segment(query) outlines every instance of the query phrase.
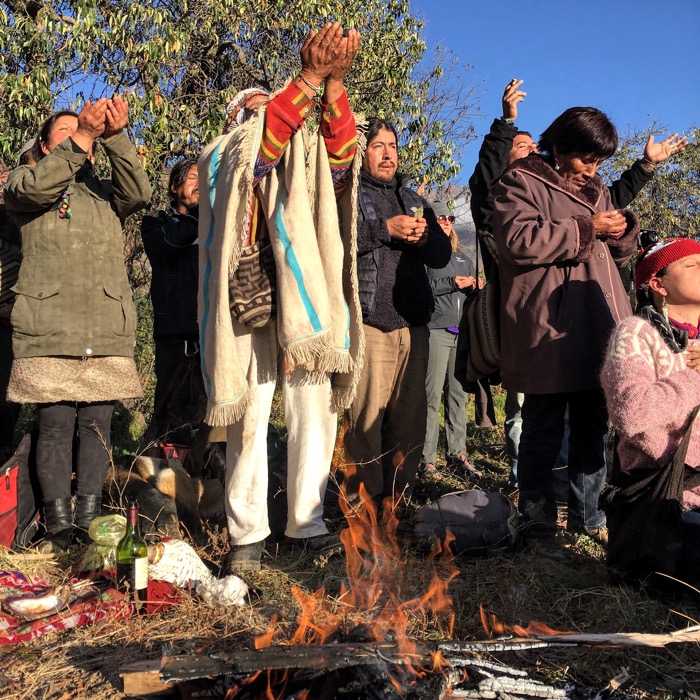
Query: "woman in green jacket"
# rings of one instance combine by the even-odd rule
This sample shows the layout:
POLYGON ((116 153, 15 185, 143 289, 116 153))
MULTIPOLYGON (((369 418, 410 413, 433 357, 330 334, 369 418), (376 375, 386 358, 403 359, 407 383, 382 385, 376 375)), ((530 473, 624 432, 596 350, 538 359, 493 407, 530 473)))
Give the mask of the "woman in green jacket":
POLYGON ((101 494, 109 463, 111 417, 115 400, 141 396, 141 386, 134 361, 135 311, 123 258, 122 220, 145 206, 151 198, 151 187, 124 129, 128 120, 127 102, 117 96, 86 104, 79 114, 65 110, 52 115, 42 126, 39 138, 40 160, 33 166, 20 166, 10 174, 5 195, 7 209, 21 229, 23 254, 12 315, 14 357, 8 391, 10 401, 39 404, 39 435, 37 445, 37 474, 43 497, 47 535, 40 548, 49 552, 65 550, 69 546, 73 525, 71 504, 72 444, 77 419, 79 443, 76 465, 77 487, 75 526, 83 531, 101 510, 101 494), (99 180, 92 170, 94 142, 100 137, 112 168, 112 180, 99 180))

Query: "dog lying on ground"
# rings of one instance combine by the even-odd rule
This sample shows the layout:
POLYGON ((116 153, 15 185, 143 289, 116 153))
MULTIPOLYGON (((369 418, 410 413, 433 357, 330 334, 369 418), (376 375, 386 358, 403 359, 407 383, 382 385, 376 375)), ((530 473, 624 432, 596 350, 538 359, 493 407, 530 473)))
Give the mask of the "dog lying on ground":
POLYGON ((130 502, 138 502, 141 532, 148 539, 164 537, 182 537, 181 530, 197 544, 206 543, 206 524, 225 526, 226 522, 224 508, 223 483, 218 479, 192 478, 177 459, 166 459, 142 456, 126 456, 118 460, 110 471, 105 486, 104 504, 106 510, 116 509, 123 511, 130 502))

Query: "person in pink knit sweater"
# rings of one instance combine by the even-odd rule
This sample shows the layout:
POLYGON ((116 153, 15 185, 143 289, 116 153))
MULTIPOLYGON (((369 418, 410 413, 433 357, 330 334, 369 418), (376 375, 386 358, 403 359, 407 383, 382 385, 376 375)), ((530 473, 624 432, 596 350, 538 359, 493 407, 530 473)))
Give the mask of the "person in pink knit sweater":
POLYGON ((618 438, 617 455, 621 472, 633 472, 643 476, 643 472, 668 465, 673 459, 686 432, 691 428, 683 486, 683 521, 686 544, 683 556, 697 557, 696 571, 700 565, 700 420, 691 425, 696 407, 700 402, 700 244, 691 238, 665 239, 647 249, 637 264, 635 279, 640 303, 637 315, 624 319, 612 333, 601 376, 611 422, 616 429, 618 438), (696 528, 695 544, 689 548, 688 529, 696 528))

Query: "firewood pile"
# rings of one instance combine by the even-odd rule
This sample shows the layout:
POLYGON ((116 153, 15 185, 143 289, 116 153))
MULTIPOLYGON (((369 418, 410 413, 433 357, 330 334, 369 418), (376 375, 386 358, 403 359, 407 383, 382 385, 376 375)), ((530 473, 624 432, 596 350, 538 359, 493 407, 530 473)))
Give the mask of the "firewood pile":
MULTIPOLYGON (((700 625, 674 633, 662 635, 631 634, 558 634, 532 638, 515 638, 460 643, 414 644, 414 652, 408 655, 395 643, 345 643, 279 646, 239 652, 232 656, 197 655, 165 656, 159 661, 134 664, 121 670, 127 697, 141 697, 153 693, 178 692, 181 698, 207 697, 237 700, 270 697, 280 700, 400 700, 449 700, 453 698, 520 700, 551 698, 564 700, 575 697, 575 686, 555 687, 530 678, 528 673, 498 660, 499 654, 536 650, 553 647, 592 646, 642 646, 659 647, 682 642, 700 643, 700 625)), ((622 687, 630 678, 623 672, 598 694, 597 700, 601 700, 622 687)))

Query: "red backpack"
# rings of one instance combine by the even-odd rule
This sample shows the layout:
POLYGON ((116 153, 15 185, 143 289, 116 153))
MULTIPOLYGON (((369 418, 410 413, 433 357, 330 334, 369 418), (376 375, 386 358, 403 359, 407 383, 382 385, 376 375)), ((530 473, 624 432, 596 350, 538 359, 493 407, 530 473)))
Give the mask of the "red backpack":
POLYGON ((29 457, 31 445, 31 436, 27 433, 22 439, 12 457, 0 467, 0 545, 12 550, 27 548, 39 530, 38 502, 32 482, 29 467, 29 457))

